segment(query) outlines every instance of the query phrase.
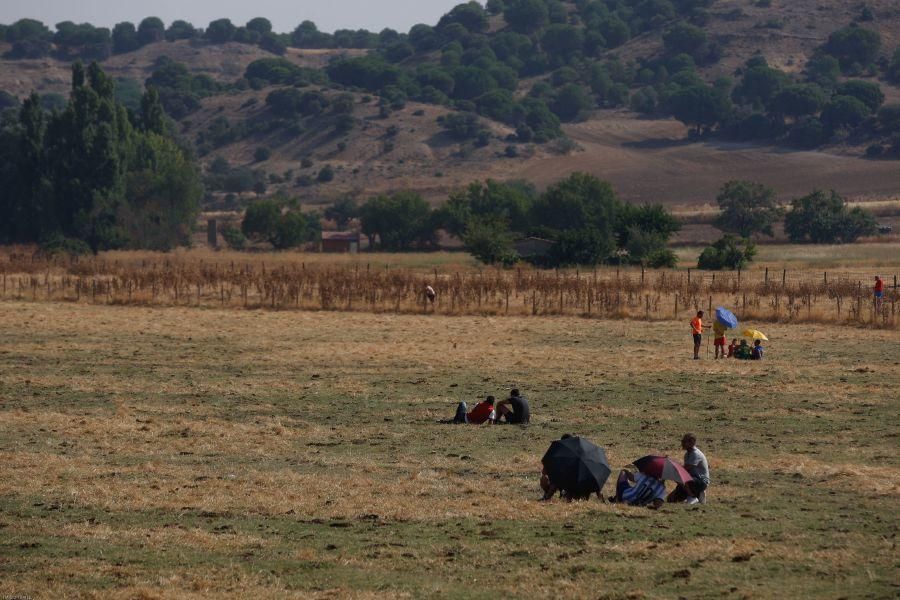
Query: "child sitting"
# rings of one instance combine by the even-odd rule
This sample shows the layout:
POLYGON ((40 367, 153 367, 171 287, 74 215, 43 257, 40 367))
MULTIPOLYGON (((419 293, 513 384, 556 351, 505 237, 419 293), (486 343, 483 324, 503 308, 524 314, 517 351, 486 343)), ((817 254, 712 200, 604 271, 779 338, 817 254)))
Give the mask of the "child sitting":
POLYGON ((763 360, 764 349, 761 345, 761 340, 756 340, 753 348, 751 352, 751 360, 763 360))
POLYGON ((728 355, 727 353, 728 358, 734 358, 736 354, 738 347, 738 342, 737 338, 734 338, 731 343, 728 347, 728 355))

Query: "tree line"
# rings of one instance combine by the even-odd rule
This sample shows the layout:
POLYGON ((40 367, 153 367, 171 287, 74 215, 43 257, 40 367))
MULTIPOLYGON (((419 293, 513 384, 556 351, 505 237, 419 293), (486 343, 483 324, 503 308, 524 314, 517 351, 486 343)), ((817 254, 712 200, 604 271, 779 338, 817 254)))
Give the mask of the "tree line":
MULTIPOLYGON (((882 105, 885 98, 877 82, 857 78, 881 76, 886 82, 900 83, 900 48, 885 56, 880 34, 865 25, 878 17, 871 9, 863 8, 853 23, 832 33, 799 76, 771 67, 761 55, 752 58, 731 77, 722 77, 708 84, 697 69, 719 62, 725 42, 707 33, 713 0, 577 0, 568 4, 557 0, 492 0, 484 6, 474 1, 455 6, 434 25, 417 24, 405 33, 386 28, 380 32, 340 30, 332 34, 319 31, 314 22, 305 21, 289 34, 274 34, 271 22, 260 16, 239 27, 227 19, 214 20, 203 31, 179 20, 168 26, 154 16, 137 24, 121 23, 111 31, 84 24, 60 23, 55 33, 38 21, 24 19, 0 30, 0 37, 14 45, 9 55, 26 57, 54 45, 62 56, 101 56, 104 52, 127 52, 151 42, 195 38, 210 43, 235 42, 257 44, 278 55, 288 48, 366 48, 367 56, 337 59, 322 71, 297 67, 286 60, 268 59, 259 62, 232 86, 222 86, 203 76, 160 88, 167 111, 179 120, 196 109, 203 97, 235 88, 310 84, 343 86, 379 95, 385 111, 402 107, 409 100, 446 105, 466 113, 479 115, 514 126, 517 141, 541 143, 562 135, 560 123, 580 119, 591 109, 629 106, 640 113, 675 116, 699 134, 710 133, 735 140, 767 140, 810 149, 835 140, 867 141, 869 157, 900 156, 900 108, 882 105), (638 35, 657 30, 663 38, 663 51, 623 62, 611 52, 638 35), (522 79, 538 78, 525 95, 516 94, 522 79)), ((450 129, 461 139, 477 139, 484 129, 459 120, 450 129)), ((780 23, 771 21, 756 26, 778 28, 780 23)))
POLYGON ((5 110, 0 115, 0 209, 0 243, 41 243, 47 248, 97 251, 118 248, 148 248, 164 250, 189 243, 203 190, 195 158, 169 134, 168 121, 156 90, 152 88, 142 95, 139 112, 129 112, 115 97, 115 84, 95 62, 86 68, 80 63, 73 64, 71 92, 64 109, 47 113, 36 93, 27 98, 19 109, 5 110))

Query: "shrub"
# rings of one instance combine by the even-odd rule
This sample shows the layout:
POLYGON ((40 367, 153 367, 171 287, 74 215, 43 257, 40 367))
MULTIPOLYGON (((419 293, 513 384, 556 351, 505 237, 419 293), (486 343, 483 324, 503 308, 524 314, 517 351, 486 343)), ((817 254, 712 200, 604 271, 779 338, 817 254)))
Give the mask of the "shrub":
POLYGON ((481 123, 477 116, 471 113, 451 113, 443 117, 441 123, 445 130, 453 137, 460 140, 472 139, 477 137, 483 128, 481 123))
POLYGON ((331 166, 326 164, 319 172, 316 179, 320 183, 327 183, 333 180, 335 175, 334 170, 331 166))
POLYGON ((254 153, 254 158, 255 162, 262 162, 268 160, 271 156, 271 152, 269 148, 263 147, 258 147, 254 153))
POLYGON ((235 227, 229 226, 222 229, 221 233, 228 247, 234 250, 243 250, 247 242, 247 237, 243 234, 241 230, 235 227))
POLYGON ((756 254, 755 245, 748 239, 741 239, 727 234, 703 250, 698 260, 698 268, 706 270, 717 270, 728 269, 735 270, 744 268, 752 261, 756 254))

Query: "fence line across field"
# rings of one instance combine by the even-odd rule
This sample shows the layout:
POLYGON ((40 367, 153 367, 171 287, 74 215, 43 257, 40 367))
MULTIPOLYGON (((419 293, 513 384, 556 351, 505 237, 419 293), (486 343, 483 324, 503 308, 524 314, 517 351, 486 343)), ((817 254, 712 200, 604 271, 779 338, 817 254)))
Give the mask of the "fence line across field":
POLYGON ((755 269, 726 272, 605 267, 593 269, 540 270, 531 268, 434 269, 380 268, 368 264, 334 265, 279 261, 274 265, 259 261, 177 260, 110 261, 99 258, 40 257, 12 255, 0 264, 0 299, 43 300, 115 304, 170 305, 451 314, 569 315, 656 320, 679 318, 697 310, 723 305, 733 307, 742 319, 862 324, 893 328, 897 326, 898 274, 881 273, 886 289, 884 300, 876 301, 871 290, 877 270, 833 271, 755 269), (429 284, 438 292, 432 303, 423 292, 429 284))

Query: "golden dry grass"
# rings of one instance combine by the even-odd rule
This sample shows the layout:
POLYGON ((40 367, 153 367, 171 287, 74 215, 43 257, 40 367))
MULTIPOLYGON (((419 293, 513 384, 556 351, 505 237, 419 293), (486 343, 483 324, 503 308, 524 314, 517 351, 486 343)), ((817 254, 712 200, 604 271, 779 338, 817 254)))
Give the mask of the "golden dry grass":
POLYGON ((6 302, 0 321, 0 595, 115 598, 512 596, 517 597, 889 597, 895 590, 897 564, 892 548, 900 473, 896 451, 900 342, 896 332, 769 324, 769 361, 691 361, 685 324, 548 318, 451 317, 100 306, 6 302), (671 505, 658 513, 593 502, 536 502, 539 461, 549 442, 565 431, 588 436, 605 447, 614 469, 650 451, 678 455, 677 440, 686 429, 695 430, 711 461, 714 482, 708 505, 693 510, 671 505), (531 397, 535 420, 528 429, 442 425, 457 401, 504 391, 517 384, 531 397))

